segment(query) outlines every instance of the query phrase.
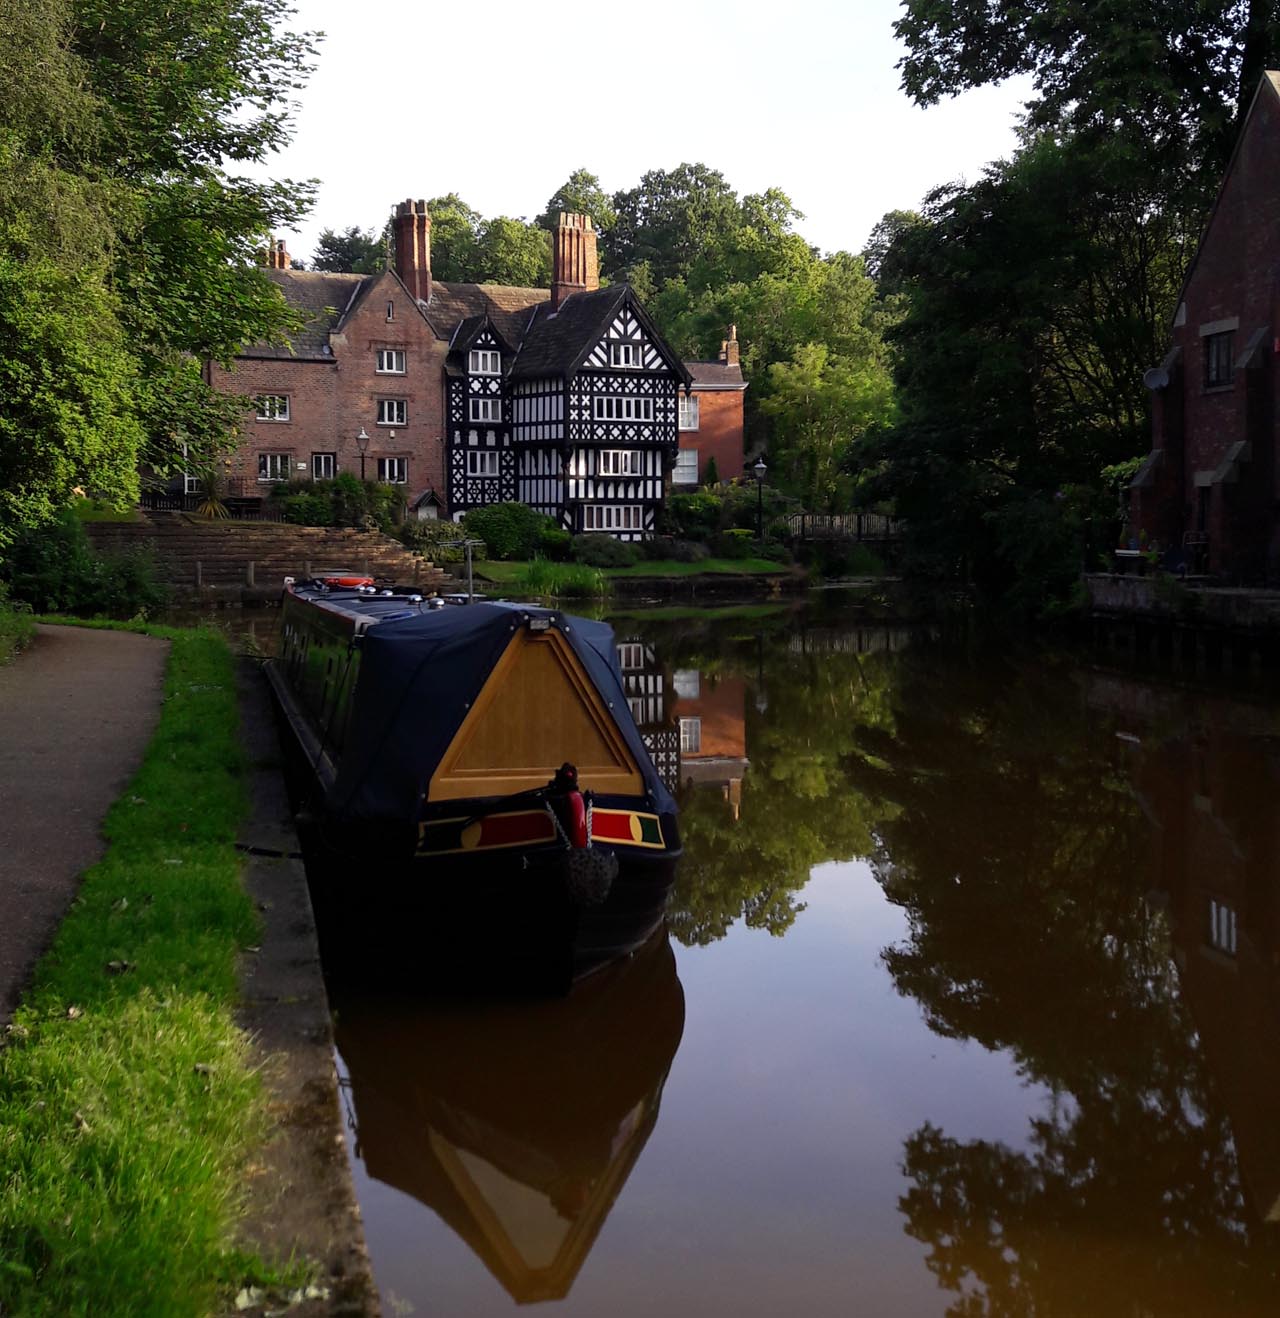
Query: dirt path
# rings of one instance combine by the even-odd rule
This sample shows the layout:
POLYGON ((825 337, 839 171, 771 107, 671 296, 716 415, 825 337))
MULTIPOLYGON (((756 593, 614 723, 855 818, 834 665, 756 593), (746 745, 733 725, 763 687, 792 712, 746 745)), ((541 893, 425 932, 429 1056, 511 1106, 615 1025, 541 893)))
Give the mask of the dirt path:
POLYGON ((160 715, 167 642, 131 633, 40 625, 33 645, 8 666, 0 667, 0 1025, 7 1021, 36 960, 46 948, 78 887, 78 876, 104 854, 101 821, 138 766, 160 715))

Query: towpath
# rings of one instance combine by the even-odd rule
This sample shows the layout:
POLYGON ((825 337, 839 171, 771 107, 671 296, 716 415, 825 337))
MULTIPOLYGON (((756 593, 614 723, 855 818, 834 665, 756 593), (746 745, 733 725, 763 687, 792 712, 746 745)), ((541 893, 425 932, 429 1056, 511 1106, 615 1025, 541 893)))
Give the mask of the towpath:
POLYGON ((168 642, 131 633, 40 625, 32 645, 10 665, 0 667, 0 1025, 7 1021, 35 963, 49 943, 78 888, 79 875, 101 857, 105 849, 100 827, 111 804, 119 797, 139 764, 160 715, 168 642))

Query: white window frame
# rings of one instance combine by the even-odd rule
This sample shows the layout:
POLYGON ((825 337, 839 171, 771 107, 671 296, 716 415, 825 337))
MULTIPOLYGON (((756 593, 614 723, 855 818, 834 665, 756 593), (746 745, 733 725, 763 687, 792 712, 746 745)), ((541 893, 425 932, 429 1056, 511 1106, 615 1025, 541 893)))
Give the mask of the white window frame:
POLYGON ((397 427, 404 427, 407 423, 407 399, 378 399, 377 404, 377 425, 397 427))
POLYGON ((468 477, 498 477, 500 473, 500 464, 498 451, 494 449, 468 450, 466 455, 467 461, 466 466, 468 477))
POLYGON ((681 717, 679 721, 680 751, 682 755, 694 755, 701 754, 701 717, 681 717))
POLYGON ((403 375, 407 373, 407 361, 405 348, 378 348, 376 352, 375 373, 387 375, 403 375))
POLYGON ((620 669, 627 671, 634 671, 643 670, 645 662, 645 648, 643 642, 624 642, 616 645, 620 669))
POLYGON ((311 453, 311 472, 313 480, 333 479, 337 472, 337 457, 335 452, 320 452, 316 451, 311 453), (327 472, 323 469, 327 467, 327 472))
POLYGON ((1238 936, 1237 913, 1234 907, 1210 898, 1209 905, 1209 928, 1208 941, 1210 946, 1223 955, 1233 957, 1237 955, 1238 936))
POLYGON ((404 457, 377 457, 377 480, 382 483, 391 484, 408 484, 407 464, 408 459, 404 457))
POLYGON ((642 365, 642 350, 641 345, 633 342, 616 340, 610 342, 610 363, 611 367, 622 369, 640 369, 642 365))
POLYGON ((682 448, 677 451, 677 457, 672 472, 672 484, 689 485, 696 485, 698 481, 698 450, 682 448))
POLYGON ((496 376, 501 374, 501 352, 496 349, 475 348, 470 350, 468 360, 468 370, 470 374, 496 376))
POLYGON ((643 475, 643 453, 636 449, 603 449, 599 451, 597 474, 601 476, 622 477, 638 477, 643 475))
POLYGON ((583 505, 583 529, 588 532, 609 533, 620 531, 643 531, 643 506, 639 504, 607 504, 589 503, 583 505))
POLYGON ((485 396, 478 396, 472 395, 469 401, 469 421, 476 423, 494 425, 501 424, 501 398, 495 395, 485 396))
POLYGON ((699 430, 700 412, 700 400, 698 395, 680 393, 679 398, 679 406, 678 427, 680 431, 695 431, 699 430))
POLYGON ((627 395, 596 395, 593 399, 593 418, 598 421, 631 421, 652 422, 654 418, 654 400, 650 397, 643 397, 627 395))
POLYGON ((272 451, 258 453, 258 481, 262 483, 278 483, 288 481, 291 475, 292 463, 292 454, 288 452, 272 451))
POLYGON ((256 412, 255 419, 262 422, 289 422, 291 413, 290 396, 286 394, 264 394, 257 396, 255 403, 256 412))

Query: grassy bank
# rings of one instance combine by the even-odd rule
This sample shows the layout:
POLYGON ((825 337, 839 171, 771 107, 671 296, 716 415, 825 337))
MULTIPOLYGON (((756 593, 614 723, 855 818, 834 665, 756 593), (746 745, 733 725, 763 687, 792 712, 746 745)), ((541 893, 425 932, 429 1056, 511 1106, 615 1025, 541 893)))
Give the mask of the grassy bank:
MULTIPOLYGON (((786 575, 790 569, 775 562, 758 558, 738 559, 709 558, 695 562, 664 560, 644 561, 628 567, 595 569, 606 578, 666 578, 681 579, 702 574, 729 575, 786 575)), ((502 586, 522 586, 532 564, 527 562, 485 560, 475 563, 474 570, 477 576, 502 586)), ((574 564, 552 565, 547 566, 571 568, 574 564)))
POLYGON ((0 588, 0 664, 6 663, 29 644, 34 635, 34 623, 29 610, 11 605, 0 588))
POLYGON ((256 914, 242 889, 234 841, 246 804, 232 655, 216 633, 152 630, 171 638, 163 712, 143 765, 106 820, 107 855, 85 875, 79 896, 40 966, 0 1050, 0 1314, 198 1315, 215 1309, 220 1292, 254 1278, 260 1268, 228 1250, 245 1160, 266 1127, 259 1082, 249 1068, 247 1042, 234 1023, 237 953, 257 938, 256 914))

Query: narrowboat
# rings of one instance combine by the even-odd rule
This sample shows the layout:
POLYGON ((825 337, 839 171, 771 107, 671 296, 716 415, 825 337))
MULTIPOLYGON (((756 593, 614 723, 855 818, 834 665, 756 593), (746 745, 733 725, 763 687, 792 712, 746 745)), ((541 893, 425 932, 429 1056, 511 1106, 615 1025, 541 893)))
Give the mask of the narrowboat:
POLYGON ((287 585, 282 602, 280 654, 266 665, 300 787, 300 818, 316 900, 347 926, 366 916, 384 931, 410 932, 426 971, 536 964, 561 985, 639 947, 662 922, 681 848, 674 800, 655 770, 628 707, 610 627, 549 608, 506 602, 450 603, 345 577, 287 585))

